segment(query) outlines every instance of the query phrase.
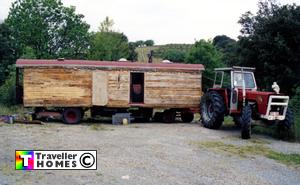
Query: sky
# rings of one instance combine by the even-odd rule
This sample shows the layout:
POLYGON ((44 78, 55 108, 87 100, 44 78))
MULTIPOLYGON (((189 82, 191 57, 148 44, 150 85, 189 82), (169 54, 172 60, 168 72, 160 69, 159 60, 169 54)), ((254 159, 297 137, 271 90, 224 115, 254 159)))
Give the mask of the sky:
MULTIPOLYGON (((241 27, 237 22, 243 13, 247 11, 256 12, 258 0, 61 0, 65 6, 76 6, 76 12, 85 15, 84 19, 91 27, 90 31, 97 31, 101 21, 107 16, 113 19, 115 23, 114 28, 119 31, 124 33, 128 37, 130 41, 145 40, 150 39, 154 40, 156 44, 179 43, 193 43, 197 40, 204 39, 212 39, 217 35, 226 35, 232 38, 236 39, 240 32, 241 27)), ((14 0, 0 0, 0 20, 4 20, 8 15, 11 4, 14 0)), ((294 3, 300 6, 300 0, 277 0, 281 5, 294 3)))

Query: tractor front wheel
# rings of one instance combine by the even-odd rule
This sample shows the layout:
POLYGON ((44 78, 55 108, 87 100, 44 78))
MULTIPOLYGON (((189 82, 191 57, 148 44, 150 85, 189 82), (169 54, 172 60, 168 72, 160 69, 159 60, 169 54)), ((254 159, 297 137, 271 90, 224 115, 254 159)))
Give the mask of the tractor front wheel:
POLYGON ((247 105, 243 107, 240 118, 241 130, 241 138, 244 139, 250 139, 251 135, 251 117, 252 113, 251 106, 249 105, 247 105))
POLYGON ((204 127, 212 129, 219 129, 224 121, 225 107, 224 101, 222 96, 216 92, 212 91, 211 91, 207 93, 201 98, 200 108, 201 120, 204 127))
POLYGON ((292 127, 294 123, 294 118, 291 110, 288 107, 285 118, 284 120, 279 122, 278 127, 279 135, 280 139, 284 139, 288 137, 290 133, 292 127))

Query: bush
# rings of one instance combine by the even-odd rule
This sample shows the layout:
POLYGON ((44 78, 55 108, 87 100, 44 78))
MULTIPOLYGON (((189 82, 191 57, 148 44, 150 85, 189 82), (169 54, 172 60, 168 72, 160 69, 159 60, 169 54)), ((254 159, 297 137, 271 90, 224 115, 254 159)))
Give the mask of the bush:
POLYGON ((295 123, 295 133, 296 139, 300 140, 300 87, 297 87, 295 91, 295 95, 291 98, 290 103, 290 105, 294 113, 295 123))
POLYGON ((8 105, 12 105, 16 104, 15 91, 15 70, 13 66, 10 66, 11 70, 10 74, 8 78, 0 88, 0 104, 8 105))
POLYGON ((173 49, 169 49, 171 50, 167 50, 162 54, 162 58, 166 60, 169 60, 173 62, 179 62, 183 63, 185 59, 186 53, 182 51, 173 49))

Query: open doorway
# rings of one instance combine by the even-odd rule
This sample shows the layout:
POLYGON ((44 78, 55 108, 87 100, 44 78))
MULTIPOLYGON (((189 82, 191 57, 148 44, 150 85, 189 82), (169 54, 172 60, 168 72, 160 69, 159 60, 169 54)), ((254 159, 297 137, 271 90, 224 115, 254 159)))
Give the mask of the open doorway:
POLYGON ((130 102, 133 103, 144 103, 144 73, 137 73, 133 72, 135 73, 131 73, 130 90, 130 102))

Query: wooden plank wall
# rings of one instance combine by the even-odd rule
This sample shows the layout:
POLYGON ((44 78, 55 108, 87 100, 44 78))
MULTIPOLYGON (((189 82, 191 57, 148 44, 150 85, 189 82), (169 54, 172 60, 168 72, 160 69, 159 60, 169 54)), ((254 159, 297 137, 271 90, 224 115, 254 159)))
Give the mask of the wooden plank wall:
POLYGON ((108 101, 108 86, 107 79, 108 73, 109 72, 105 71, 96 70, 92 72, 93 74, 92 85, 93 83, 92 90, 92 104, 96 106, 103 106, 107 105, 108 101))
POLYGON ((199 107, 201 95, 202 95, 201 83, 201 73, 189 73, 171 72, 173 73, 167 72, 146 72, 145 75, 145 104, 149 107, 159 107, 164 108, 162 107, 182 108, 195 107, 199 107))
POLYGON ((129 92, 130 88, 130 72, 128 71, 108 71, 108 102, 107 106, 110 107, 129 107, 129 100, 130 96, 129 92))
POLYGON ((91 90, 92 88, 92 75, 91 71, 87 70, 74 69, 60 68, 24 68, 24 105, 28 107, 42 106, 65 107, 87 106, 91 106, 92 102, 91 90))
MULTIPOLYGON (((28 107, 48 106, 51 107, 89 107, 93 105, 92 101, 93 85, 97 87, 97 82, 93 82, 93 70, 83 69, 53 68, 24 68, 24 105, 28 107)), ((198 107, 200 102, 200 98, 202 94, 201 83, 201 73, 167 72, 145 72, 145 88, 144 105, 140 106, 158 108, 187 108, 198 107)), ((130 71, 121 70, 119 71, 103 71, 99 70, 98 72, 105 73, 107 74, 107 83, 101 80, 99 87, 104 84, 107 84, 107 94, 101 92, 101 96, 107 96, 107 102, 101 102, 101 105, 109 107, 130 107, 130 71)))

